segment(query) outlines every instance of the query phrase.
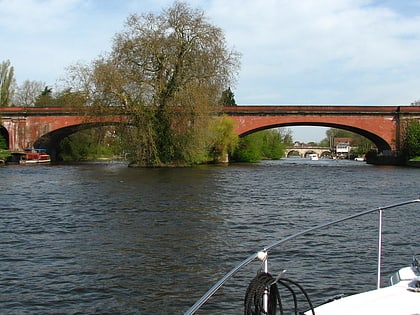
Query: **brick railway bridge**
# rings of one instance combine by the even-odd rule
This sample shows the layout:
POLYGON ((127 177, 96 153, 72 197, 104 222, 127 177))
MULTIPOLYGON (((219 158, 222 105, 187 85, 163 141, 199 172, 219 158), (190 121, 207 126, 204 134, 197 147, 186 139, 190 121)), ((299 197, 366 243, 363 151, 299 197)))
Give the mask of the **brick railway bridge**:
MULTIPOLYGON (((342 129, 357 133, 371 140, 376 146, 379 152, 386 152, 399 151, 402 145, 404 125, 407 120, 414 119, 420 120, 420 106, 322 106, 312 105, 292 106, 285 105, 281 106, 236 106, 223 108, 223 112, 237 122, 235 133, 242 136, 261 130, 279 127, 298 126, 321 126, 342 129)), ((53 160, 57 157, 57 147, 62 139, 80 130, 97 126, 112 125, 124 123, 123 116, 104 116, 88 117, 80 113, 80 109, 67 108, 15 107, 0 108, 0 134, 4 136, 7 142, 9 150, 16 151, 29 147, 45 147, 51 155, 53 160)))

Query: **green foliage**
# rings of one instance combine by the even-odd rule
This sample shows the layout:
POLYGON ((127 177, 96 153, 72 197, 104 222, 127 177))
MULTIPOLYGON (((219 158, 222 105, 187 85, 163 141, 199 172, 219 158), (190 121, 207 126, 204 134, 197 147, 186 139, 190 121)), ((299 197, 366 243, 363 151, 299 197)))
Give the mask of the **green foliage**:
POLYGON ((47 107, 54 106, 56 103, 56 101, 52 94, 52 88, 45 86, 43 91, 41 93, 35 100, 35 106, 38 107, 47 107))
POLYGON ((81 92, 82 91, 73 92, 71 88, 64 89, 64 90, 59 92, 54 95, 52 89, 47 86, 45 86, 43 91, 35 98, 34 106, 39 107, 73 107, 71 108, 86 106, 87 100, 85 93, 81 92))
POLYGON ((61 158, 65 161, 78 161, 87 160, 88 156, 87 141, 79 141, 80 136, 74 135, 67 137, 61 141, 59 146, 61 158))
POLYGON ((355 134, 351 132, 342 129, 332 128, 331 128, 326 131, 327 139, 332 138, 348 138, 353 136, 355 134))
POLYGON ((365 154, 375 148, 375 146, 372 141, 359 134, 355 133, 345 130, 333 128, 329 128, 326 132, 327 137, 320 142, 319 146, 330 146, 330 139, 339 138, 351 138, 351 146, 356 149, 352 149, 352 152, 357 155, 361 156, 365 154))
POLYGON ((320 141, 318 145, 321 147, 330 147, 330 140, 328 138, 324 138, 324 139, 320 141))
POLYGON ((9 60, 5 61, 3 61, 0 65, 0 107, 6 107, 11 105, 13 93, 14 92, 12 88, 14 81, 14 69, 9 60))
POLYGON ((222 95, 220 100, 220 104, 223 106, 235 106, 237 105, 234 97, 234 94, 229 87, 228 89, 222 92, 222 95))
POLYGON ((293 144, 293 139, 291 130, 287 130, 283 132, 282 131, 283 140, 283 144, 284 142, 285 146, 292 146, 293 144))
POLYGON ((6 139, 4 139, 4 138, 1 134, 0 136, 0 149, 7 149, 7 146, 6 139))
POLYGON ((282 136, 278 131, 274 130, 269 130, 262 132, 262 154, 264 158, 269 159, 279 159, 283 157, 284 157, 285 149, 284 139, 282 139, 282 136))
POLYGON ((260 136, 256 134, 251 134, 240 139, 238 147, 232 156, 232 160, 239 162, 245 162, 254 163, 260 161, 262 158, 262 152, 260 140, 261 140, 260 136))
POLYGON ((405 133, 404 148, 408 158, 410 159, 420 155, 420 121, 416 120, 411 120, 407 125, 405 131, 405 133))
POLYGON ((238 149, 234 151, 233 158, 235 161, 244 162, 256 162, 263 159, 281 159, 284 155, 286 144, 284 143, 284 139, 289 137, 282 135, 279 131, 275 130, 265 130, 263 131, 257 132, 241 138, 239 144, 238 149))
POLYGON ((10 152, 7 149, 7 144, 6 140, 0 133, 0 159, 4 160, 5 159, 9 156, 10 156, 10 152))
POLYGON ((235 126, 235 122, 231 119, 225 115, 214 119, 210 126, 212 151, 212 157, 215 162, 221 159, 227 154, 232 154, 237 146, 239 141, 239 137, 234 131, 235 126))
POLYGON ((55 98, 54 106, 67 107, 72 107, 72 108, 85 106, 87 101, 85 95, 81 92, 72 92, 70 88, 69 88, 60 92, 55 98))
POLYGON ((121 151, 120 150, 119 139, 114 135, 113 128, 101 127, 103 128, 98 128, 80 131, 73 134, 67 137, 61 141, 59 149, 61 158, 65 161, 78 161, 95 160, 101 158, 112 158, 120 155, 121 151))

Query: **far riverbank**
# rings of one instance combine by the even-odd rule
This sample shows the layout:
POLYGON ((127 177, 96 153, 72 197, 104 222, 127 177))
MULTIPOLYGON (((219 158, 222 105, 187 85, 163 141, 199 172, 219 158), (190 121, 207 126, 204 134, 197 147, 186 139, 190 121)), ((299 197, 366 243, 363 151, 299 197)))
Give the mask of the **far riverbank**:
POLYGON ((415 167, 420 168, 420 161, 418 160, 410 160, 412 161, 408 161, 407 164, 407 165, 411 167, 415 167))

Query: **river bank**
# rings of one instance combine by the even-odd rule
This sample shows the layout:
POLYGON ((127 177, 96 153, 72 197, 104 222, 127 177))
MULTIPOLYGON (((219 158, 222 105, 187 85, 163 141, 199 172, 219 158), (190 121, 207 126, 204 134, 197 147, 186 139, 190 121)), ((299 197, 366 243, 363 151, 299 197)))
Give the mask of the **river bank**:
POLYGON ((420 160, 409 160, 407 163, 408 166, 413 167, 420 168, 420 160))
POLYGON ((366 155, 366 162, 367 164, 378 165, 401 166, 420 167, 420 160, 414 160, 416 159, 407 160, 406 156, 394 154, 380 155, 376 154, 376 152, 373 152, 366 155))

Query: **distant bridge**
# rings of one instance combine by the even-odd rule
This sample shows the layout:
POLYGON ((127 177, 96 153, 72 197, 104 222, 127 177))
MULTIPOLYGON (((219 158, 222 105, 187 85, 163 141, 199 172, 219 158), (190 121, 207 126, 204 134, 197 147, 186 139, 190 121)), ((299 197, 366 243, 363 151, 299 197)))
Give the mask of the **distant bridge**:
POLYGON ((308 154, 315 153, 320 157, 326 154, 330 155, 332 150, 328 147, 324 147, 304 146, 291 146, 286 148, 285 153, 285 157, 288 157, 292 155, 298 155, 302 158, 306 157, 308 154))
MULTIPOLYGON (((223 112, 237 123, 235 131, 238 135, 243 136, 261 130, 279 127, 298 126, 322 126, 347 130, 361 135, 372 141, 380 152, 387 151, 399 151, 402 146, 405 122, 411 119, 420 119, 420 106, 319 106, 315 105, 309 106, 285 106, 235 106, 223 108, 223 112)), ((33 146, 37 147, 41 146, 46 147, 54 159, 60 141, 67 136, 77 131, 102 125, 108 125, 124 123, 124 114, 104 116, 90 116, 81 114, 79 109, 70 108, 12 107, 0 108, 0 115, 1 121, 0 132, 7 140, 9 150, 20 150, 24 148, 33 146)))

